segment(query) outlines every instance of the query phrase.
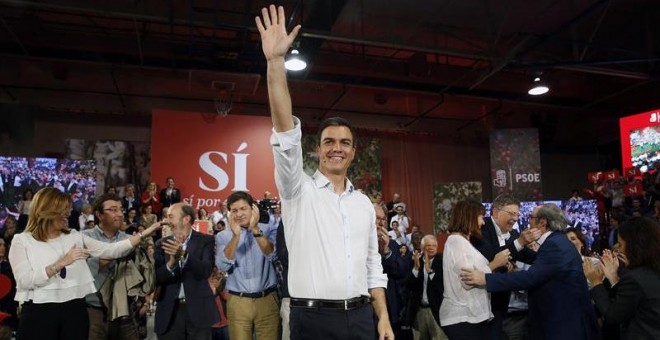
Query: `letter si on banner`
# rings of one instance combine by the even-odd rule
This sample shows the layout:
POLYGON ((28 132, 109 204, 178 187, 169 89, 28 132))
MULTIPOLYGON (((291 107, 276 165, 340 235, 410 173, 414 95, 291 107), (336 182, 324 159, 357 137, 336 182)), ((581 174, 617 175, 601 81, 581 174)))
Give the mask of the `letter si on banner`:
POLYGON ((624 196, 628 197, 631 196, 640 196, 644 194, 644 192, 643 187, 641 183, 634 183, 632 184, 624 185, 624 196))
POLYGON ((269 142, 272 131, 272 120, 268 117, 243 116, 231 115, 217 118, 211 121, 205 120, 201 113, 164 110, 154 110, 152 114, 152 135, 151 140, 152 156, 151 165, 152 178, 161 190, 167 177, 174 177, 176 186, 181 190, 183 200, 196 209, 206 207, 209 212, 217 210, 220 204, 234 191, 248 191, 257 199, 261 198, 265 191, 277 192, 274 179, 274 166, 272 150, 269 142))

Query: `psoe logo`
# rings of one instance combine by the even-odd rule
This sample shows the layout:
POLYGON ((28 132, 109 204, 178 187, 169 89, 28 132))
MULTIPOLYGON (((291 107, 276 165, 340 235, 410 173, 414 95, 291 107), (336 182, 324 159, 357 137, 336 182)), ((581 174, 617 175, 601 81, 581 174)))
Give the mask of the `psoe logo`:
MULTIPOLYGON (((224 165, 228 165, 229 154, 219 151, 208 151, 201 154, 199 158, 199 166, 204 172, 213 178, 215 183, 210 183, 199 177, 198 182, 199 188, 206 191, 214 192, 218 192, 223 190, 229 186, 230 179, 228 174, 220 165, 213 162, 212 155, 218 156, 224 162, 224 165)), ((242 142, 235 152, 231 154, 234 162, 234 184, 232 191, 247 191, 247 159, 250 153, 240 153, 248 147, 247 142, 242 142)), ((214 157, 216 160, 218 157, 214 157)))
POLYGON ((502 188, 506 187, 506 171, 501 169, 496 171, 496 175, 494 179, 493 180, 493 185, 496 187, 502 188))

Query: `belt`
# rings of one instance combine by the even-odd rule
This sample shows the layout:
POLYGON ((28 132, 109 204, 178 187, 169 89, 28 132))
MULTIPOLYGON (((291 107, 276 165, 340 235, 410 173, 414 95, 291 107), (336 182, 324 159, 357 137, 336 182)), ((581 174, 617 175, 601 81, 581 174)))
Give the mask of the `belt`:
POLYGON ((234 295, 241 297, 250 298, 260 298, 264 297, 269 294, 276 291, 276 287, 274 286, 260 292, 250 293, 239 292, 228 290, 228 293, 234 295))
POLYGON ((295 298, 291 298, 290 305, 292 307, 317 308, 335 309, 344 310, 352 310, 363 306, 371 302, 370 296, 361 296, 345 300, 321 300, 311 299, 295 298))
POLYGON ((420 309, 429 308, 430 308, 430 305, 426 304, 420 304, 419 307, 420 309))

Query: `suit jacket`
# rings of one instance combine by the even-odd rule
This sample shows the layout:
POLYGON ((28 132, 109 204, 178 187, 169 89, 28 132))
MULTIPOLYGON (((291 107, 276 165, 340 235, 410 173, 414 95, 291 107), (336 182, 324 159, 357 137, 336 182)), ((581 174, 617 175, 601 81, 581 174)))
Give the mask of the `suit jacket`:
POLYGON ((402 258, 399 251, 399 246, 397 242, 393 240, 390 240, 389 246, 391 253, 388 258, 382 258, 382 262, 383 272, 387 275, 388 279, 386 293, 388 312, 391 324, 394 325, 400 321, 402 316, 401 313, 403 309, 403 300, 401 284, 402 279, 406 278, 410 272, 410 264, 409 260, 402 258))
POLYGON ((528 300, 529 306, 528 323, 531 339, 573 339, 598 339, 598 329, 594 310, 589 296, 587 284, 582 267, 582 258, 563 232, 552 232, 540 247, 535 260, 529 270, 509 273, 498 273, 486 274, 486 287, 489 292, 496 292, 516 290, 528 290, 528 300))
MULTIPOLYGON (((439 252, 434 258, 431 265, 431 269, 435 272, 432 279, 430 277, 427 286, 427 295, 432 313, 437 324, 440 325, 439 316, 439 310, 442 302, 444 290, 442 260, 442 256, 439 252)), ((417 278, 411 272, 407 281, 410 291, 409 308, 409 313, 406 321, 411 325, 414 320, 422 302, 424 278, 424 269, 425 265, 423 256, 420 260, 420 268, 417 278)))
MULTIPOLYGON (((505 246, 500 246, 496 230, 496 227, 491 218, 485 219, 485 225, 481 227, 482 238, 478 239, 471 237, 471 242, 476 249, 490 262, 495 258, 496 254, 505 249, 510 250, 513 261, 520 261, 530 264, 535 259, 536 253, 526 248, 518 252, 515 246, 514 241, 520 237, 519 233, 515 230, 510 231, 510 238, 506 241, 505 246)), ((505 315, 507 311, 510 298, 510 291, 504 291, 491 294, 491 310, 496 315, 505 315)), ((506 272, 506 268, 500 268, 495 272, 506 272)))
POLYGON ((218 321, 219 317, 213 294, 208 281, 214 265, 214 252, 215 242, 212 236, 202 234, 193 230, 187 245, 188 258, 183 268, 177 263, 173 271, 174 275, 167 269, 166 264, 168 256, 162 248, 162 239, 157 242, 155 254, 156 282, 160 287, 160 293, 157 298, 158 304, 155 317, 155 332, 160 335, 166 332, 172 323, 181 285, 183 283, 186 301, 186 310, 188 317, 194 327, 209 327, 218 321))
POLYGON ((611 299, 604 285, 597 285, 591 291, 591 295, 595 302, 598 309, 604 317, 606 324, 621 325, 621 339, 626 340, 649 339, 660 339, 660 273, 645 267, 637 267, 625 273, 617 284, 612 288, 613 298, 611 299))
POLYGON ((181 194, 179 189, 177 188, 173 188, 171 194, 168 198, 167 193, 167 188, 165 188, 160 191, 159 196, 160 202, 163 208, 164 207, 168 207, 176 203, 181 202, 181 194))

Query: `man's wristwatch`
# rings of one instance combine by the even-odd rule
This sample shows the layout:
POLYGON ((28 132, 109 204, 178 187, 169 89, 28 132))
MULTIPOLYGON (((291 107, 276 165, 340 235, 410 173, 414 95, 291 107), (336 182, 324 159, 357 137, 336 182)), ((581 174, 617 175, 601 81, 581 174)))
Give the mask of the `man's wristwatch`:
POLYGON ((263 233, 260 229, 258 233, 256 233, 252 232, 253 236, 256 238, 264 236, 263 235, 263 233))

